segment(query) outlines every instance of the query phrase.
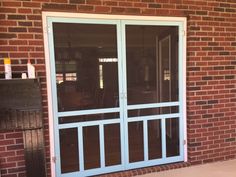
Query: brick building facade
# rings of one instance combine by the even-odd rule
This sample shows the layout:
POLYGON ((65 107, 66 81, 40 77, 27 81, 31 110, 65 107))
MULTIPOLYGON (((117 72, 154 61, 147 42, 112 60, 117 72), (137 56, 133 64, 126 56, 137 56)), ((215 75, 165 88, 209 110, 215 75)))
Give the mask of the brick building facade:
MULTIPOLYGON (((1 60, 0 67, 0 71, 4 72, 3 57, 10 57, 12 61, 12 68, 13 72, 26 72, 26 65, 28 58, 36 68, 37 75, 40 81, 43 101, 44 133, 46 158, 47 176, 51 176, 50 161, 49 122, 47 100, 47 90, 43 34, 42 19, 42 11, 100 14, 132 15, 143 16, 152 16, 187 17, 187 58, 186 65, 187 77, 186 92, 187 102, 187 129, 188 165, 200 164, 236 158, 236 44, 236 0, 123 0, 117 1, 109 0, 0 0, 0 54, 1 60)), ((25 176, 25 168, 23 148, 23 141, 21 132, 14 131, 0 132, 0 164, 2 177, 25 176)), ((186 166, 186 164, 175 164, 159 167, 153 167, 135 170, 118 174, 132 175, 182 166, 186 166)))

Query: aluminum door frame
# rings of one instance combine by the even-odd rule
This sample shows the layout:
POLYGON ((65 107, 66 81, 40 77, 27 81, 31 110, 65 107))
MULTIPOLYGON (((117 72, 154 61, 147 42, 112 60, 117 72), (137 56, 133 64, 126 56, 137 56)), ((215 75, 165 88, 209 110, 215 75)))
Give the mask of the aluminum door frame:
POLYGON ((54 145, 56 161, 56 176, 66 177, 83 176, 87 176, 124 170, 124 148, 123 141, 124 135, 123 126, 123 119, 121 118, 107 120, 101 120, 85 122, 71 123, 63 124, 59 124, 59 118, 62 117, 74 116, 105 113, 118 112, 122 118, 123 112, 123 105, 122 99, 119 99, 119 107, 113 108, 93 109, 77 111, 72 111, 58 112, 57 99, 56 76, 54 48, 53 31, 53 23, 66 23, 89 24, 101 24, 116 25, 117 34, 116 32, 117 40, 117 44, 118 66, 118 73, 119 94, 119 98, 122 98, 124 94, 122 93, 123 87, 122 80, 123 70, 122 72, 121 47, 121 43, 119 39, 121 39, 119 31, 120 29, 120 20, 98 19, 82 18, 50 17, 47 19, 48 29, 48 39, 49 45, 50 65, 51 76, 52 98, 53 109, 54 125, 54 145), (67 129, 70 128, 77 128, 78 134, 78 147, 79 157, 80 171, 65 173, 62 174, 61 169, 60 149, 59 130, 62 129, 67 129), (94 126, 94 125, 99 126, 100 152, 100 156, 101 168, 98 168, 87 170, 84 169, 83 139, 83 127, 94 126), (105 167, 104 152, 104 136, 101 136, 104 134, 104 130, 103 126, 110 124, 117 124, 118 123, 120 124, 121 154, 121 165, 116 165, 108 167, 105 167))
MULTIPOLYGON (((162 164, 185 160, 186 160, 186 146, 182 143, 186 138, 186 128, 184 124, 186 121, 186 82, 185 78, 186 74, 185 60, 186 56, 185 52, 186 44, 186 38, 185 34, 186 26, 186 20, 176 20, 173 17, 173 21, 169 20, 165 21, 166 20, 125 20, 126 16, 119 19, 121 20, 98 18, 99 19, 83 18, 77 18, 65 17, 60 13, 59 17, 47 16, 47 25, 45 30, 47 33, 46 37, 48 48, 44 51, 48 50, 50 61, 47 62, 50 73, 49 88, 52 89, 48 92, 52 93, 48 98, 52 108, 54 135, 54 146, 56 161, 56 172, 57 176, 64 176, 68 177, 76 175, 85 176, 118 171, 123 170, 136 168, 162 164), (54 47, 52 27, 52 22, 75 23, 84 23, 103 24, 108 22, 117 25, 117 38, 118 60, 120 60, 118 67, 119 77, 119 89, 120 105, 119 111, 122 118, 121 119, 104 122, 99 121, 89 122, 88 124, 84 123, 73 125, 71 123, 69 127, 79 127, 78 131, 82 131, 81 127, 86 126, 108 124, 119 123, 125 127, 119 126, 122 128, 121 137, 127 136, 128 130, 127 128, 128 122, 141 120, 144 121, 144 128, 146 129, 147 120, 160 119, 162 120, 162 126, 165 127, 164 118, 180 117, 180 147, 180 156, 156 160, 146 160, 142 162, 130 163, 128 161, 128 138, 121 142, 121 149, 124 148, 121 154, 122 158, 122 164, 116 167, 107 167, 101 170, 100 169, 86 170, 86 172, 78 172, 61 175, 60 164, 60 151, 58 147, 59 143, 59 128, 65 128, 64 125, 58 125, 58 117, 60 116, 99 113, 93 110, 73 111, 58 114, 57 109, 56 81, 55 72, 55 64, 54 47), (159 103, 135 105, 127 105, 126 61, 125 48, 125 25, 147 25, 170 26, 179 26, 179 68, 179 101, 170 103, 159 103), (180 109, 179 114, 155 116, 138 117, 135 119, 128 119, 127 112, 128 110, 140 108, 153 108, 167 106, 176 106, 178 105, 180 109), (122 32, 119 32, 120 28, 122 32), (120 79, 124 77, 124 80, 120 79)), ((102 109, 99 111, 113 111, 111 112, 117 111, 117 109, 109 110, 102 109)), ((147 156, 146 152, 144 156, 147 156)))

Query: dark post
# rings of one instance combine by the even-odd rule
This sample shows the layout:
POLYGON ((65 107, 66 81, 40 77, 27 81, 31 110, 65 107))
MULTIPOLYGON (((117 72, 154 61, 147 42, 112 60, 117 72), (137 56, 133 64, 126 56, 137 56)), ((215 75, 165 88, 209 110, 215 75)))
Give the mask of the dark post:
POLYGON ((42 104, 40 89, 38 79, 12 79, 10 80, 0 80, 0 130, 22 130, 23 132, 24 146, 26 166, 26 171, 27 177, 46 177, 45 159, 44 144, 43 127, 42 104))

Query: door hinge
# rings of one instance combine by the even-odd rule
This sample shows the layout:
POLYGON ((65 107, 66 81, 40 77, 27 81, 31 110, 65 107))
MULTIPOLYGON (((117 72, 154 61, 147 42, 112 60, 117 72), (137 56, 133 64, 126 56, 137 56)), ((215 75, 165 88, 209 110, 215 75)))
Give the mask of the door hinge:
POLYGON ((186 145, 187 144, 187 140, 183 140, 183 145, 186 145))
POLYGON ((56 163, 56 156, 53 156, 52 158, 52 162, 55 163, 56 163))
POLYGON ((183 37, 184 36, 186 36, 186 31, 184 29, 182 32, 183 37))

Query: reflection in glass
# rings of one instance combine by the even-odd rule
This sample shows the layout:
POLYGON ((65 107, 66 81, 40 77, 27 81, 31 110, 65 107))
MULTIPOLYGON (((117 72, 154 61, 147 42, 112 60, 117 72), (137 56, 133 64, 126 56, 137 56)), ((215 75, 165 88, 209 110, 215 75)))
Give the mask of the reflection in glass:
POLYGON ((148 149, 149 159, 157 159, 162 157, 162 153, 161 132, 161 121, 159 120, 152 120, 148 121, 148 149))
POLYGON ((60 151, 61 165, 61 169, 62 173, 72 172, 77 171, 79 171, 79 163, 78 144, 78 137, 77 128, 71 128, 69 129, 63 129, 59 131, 60 141, 60 151), (69 137, 71 138, 68 138, 69 137))
POLYGON ((84 168, 87 169, 99 168, 100 166, 100 148, 99 131, 99 127, 97 126, 91 126, 87 127, 83 127, 83 140, 84 158, 84 168))
POLYGON ((179 154, 179 118, 168 118, 170 119, 166 119, 166 151, 167 157, 176 156, 180 155, 179 154))
POLYGON ((112 25, 86 24, 60 23, 53 23, 54 44, 56 69, 57 92, 58 100, 58 108, 59 112, 64 111, 81 110, 86 109, 119 107, 118 94, 118 64, 117 49, 116 26, 112 25))
POLYGON ((118 124, 112 124, 110 125, 104 125, 104 131, 105 155, 105 165, 108 166, 121 164, 121 154, 120 131, 120 125, 118 124))
POLYGON ((129 162, 133 162, 142 161, 144 160, 144 150, 143 133, 143 122, 141 121, 139 122, 129 122, 128 125, 128 132, 129 150, 129 162))
POLYGON ((178 33, 178 28, 169 26, 164 27, 162 26, 152 26, 130 25, 126 25, 126 44, 127 76, 128 104, 139 104, 152 103, 163 102, 178 101, 178 33))

